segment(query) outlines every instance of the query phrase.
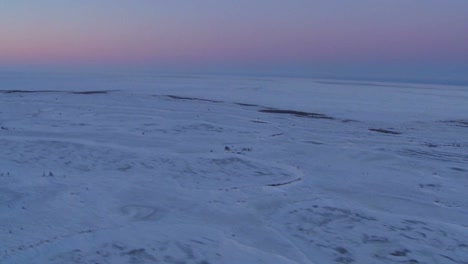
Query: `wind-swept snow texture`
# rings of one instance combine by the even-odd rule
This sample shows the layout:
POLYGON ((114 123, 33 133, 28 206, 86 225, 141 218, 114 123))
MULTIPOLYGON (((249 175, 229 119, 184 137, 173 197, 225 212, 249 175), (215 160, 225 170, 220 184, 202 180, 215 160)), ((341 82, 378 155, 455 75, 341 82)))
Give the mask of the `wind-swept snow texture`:
POLYGON ((245 263, 343 263, 468 263, 468 89, 464 87, 359 83, 279 78, 263 79, 202 76, 198 78, 133 76, 127 78, 108 75, 99 77, 8 79, 0 85, 0 263, 113 263, 184 263, 188 264, 245 263))

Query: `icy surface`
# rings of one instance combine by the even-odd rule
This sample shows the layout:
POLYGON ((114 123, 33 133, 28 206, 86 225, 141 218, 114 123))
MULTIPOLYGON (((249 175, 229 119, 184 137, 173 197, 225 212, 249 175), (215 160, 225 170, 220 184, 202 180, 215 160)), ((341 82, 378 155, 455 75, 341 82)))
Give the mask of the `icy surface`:
POLYGON ((341 82, 318 80, 271 78, 191 77, 110 76, 51 78, 53 77, 2 76, 0 88, 0 263, 188 263, 204 264, 227 263, 468 263, 468 89, 463 87, 341 82))

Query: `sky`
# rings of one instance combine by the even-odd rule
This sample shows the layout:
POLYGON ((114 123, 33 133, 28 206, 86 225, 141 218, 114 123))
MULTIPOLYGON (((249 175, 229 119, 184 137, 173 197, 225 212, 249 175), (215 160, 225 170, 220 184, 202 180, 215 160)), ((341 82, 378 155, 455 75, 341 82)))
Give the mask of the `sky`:
POLYGON ((59 66, 149 66, 172 69, 203 69, 207 71, 279 72, 295 74, 349 78, 360 77, 464 80, 468 81, 468 1, 463 0, 244 0, 42 0, 0 0, 0 67, 27 66, 44 67, 59 66))

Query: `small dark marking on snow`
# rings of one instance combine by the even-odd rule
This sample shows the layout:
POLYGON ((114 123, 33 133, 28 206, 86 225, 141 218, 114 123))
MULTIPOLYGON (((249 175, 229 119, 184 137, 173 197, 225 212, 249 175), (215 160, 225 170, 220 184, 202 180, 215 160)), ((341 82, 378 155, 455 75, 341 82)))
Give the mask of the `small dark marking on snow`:
POLYGON ((84 230, 77 233, 78 234, 83 234, 92 233, 95 231, 88 229, 90 230, 84 230))
POLYGON ((401 222, 407 224, 420 225, 427 225, 427 223, 422 221, 407 219, 401 222))
POLYGON ((424 146, 431 148, 434 148, 439 147, 437 144, 429 143, 424 143, 424 146))
POLYGON ((458 263, 463 264, 468 262, 461 262, 454 259, 450 257, 445 255, 439 254, 441 256, 455 263, 458 263))
POLYGON ((59 92, 61 91, 53 90, 0 90, 0 93, 10 94, 17 93, 52 93, 59 92))
POLYGON ((85 95, 102 94, 109 94, 107 93, 118 91, 116 90, 96 90, 94 91, 74 91, 69 93, 72 94, 81 95, 85 95))
POLYGON ((411 252, 411 251, 407 249, 402 249, 404 250, 397 250, 391 253, 390 254, 390 255, 400 257, 407 256, 407 254, 411 252))
POLYGON ((345 254, 348 253, 348 250, 342 247, 338 247, 334 249, 341 254, 345 254))
POLYGON ((117 168, 117 170, 125 172, 126 171, 130 170, 132 167, 131 165, 127 165, 119 168, 117 168))
POLYGON ((116 249, 121 251, 125 250, 125 246, 122 246, 114 243, 113 245, 112 243, 112 247, 116 249))
POLYGON ((83 95, 102 94, 106 94, 112 92, 119 91, 117 90, 101 90, 81 91, 68 91, 62 90, 64 91, 56 90, 0 90, 0 93, 11 94, 17 93, 20 94, 39 93, 63 93, 76 94, 83 95))
POLYGON ((464 127, 468 128, 468 120, 445 120, 447 121, 442 121, 442 123, 444 123, 458 127, 464 127))
POLYGON ((257 120, 253 120, 250 122, 262 124, 267 124, 267 122, 257 120))
POLYGON ((135 255, 144 253, 146 250, 142 248, 140 249, 134 249, 127 252, 126 254, 131 255, 135 255))
POLYGON ((241 103, 233 103, 240 106, 255 107, 262 107, 260 106, 255 104, 241 103))
POLYGON ((276 187, 277 187, 291 184, 297 182, 298 182, 302 180, 302 176, 301 178, 299 178, 289 181, 280 183, 276 183, 268 184, 265 186, 276 187))
POLYGON ((307 141, 304 141, 302 142, 316 145, 324 145, 324 143, 315 141, 309 141, 311 140, 307 141))
POLYGON ((207 244, 201 241, 192 239, 191 241, 190 239, 191 242, 199 244, 205 245, 207 244))
POLYGON ((279 133, 271 135, 271 137, 274 137, 284 135, 284 133, 279 133))
POLYGON ((332 117, 324 114, 318 113, 307 112, 291 110, 271 109, 262 109, 258 111, 264 113, 284 114, 293 115, 293 116, 302 117, 308 118, 319 119, 336 120, 332 117))
POLYGON ((365 243, 388 243, 389 241, 390 240, 386 237, 377 236, 373 235, 370 236, 366 234, 365 233, 362 239, 362 242, 365 243))
POLYGON ((430 183, 432 184, 419 184, 419 187, 425 189, 423 188, 435 189, 439 189, 443 186, 440 184, 434 184, 430 183))
POLYGON ((181 100, 199 101, 205 102, 218 103, 225 103, 222 101, 214 100, 201 98, 189 97, 180 96, 172 95, 165 95, 165 97, 168 97, 172 99, 181 100))
POLYGON ((369 131, 380 133, 387 134, 395 135, 399 135, 403 133, 400 132, 394 131, 393 130, 383 129, 379 129, 369 128, 369 131))
POLYGON ((344 123, 354 123, 358 122, 358 121, 350 119, 342 119, 344 120, 340 120, 344 123))

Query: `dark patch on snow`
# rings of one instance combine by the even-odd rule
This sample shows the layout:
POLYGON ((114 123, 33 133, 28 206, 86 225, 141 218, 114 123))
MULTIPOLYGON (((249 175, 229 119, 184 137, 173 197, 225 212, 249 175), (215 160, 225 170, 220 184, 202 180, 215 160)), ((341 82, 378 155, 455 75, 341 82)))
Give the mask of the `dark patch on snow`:
POLYGON ((348 253, 348 250, 342 247, 336 247, 335 250, 341 254, 345 254, 348 253))
POLYGON ((371 235, 364 234, 362 240, 363 243, 388 243, 389 241, 390 240, 386 237, 371 235))
POLYGON ((255 107, 262 107, 262 106, 254 104, 242 103, 233 103, 240 106, 255 107))
POLYGON ((253 120, 250 122, 261 124, 269 124, 266 122, 257 120, 253 120))
POLYGON ((302 142, 316 145, 321 145, 325 144, 321 142, 308 140, 309 141, 304 141, 302 142))
POLYGON ((457 148, 464 147, 466 146, 458 143, 451 143, 449 144, 445 144, 444 146, 448 147, 452 147, 457 148))
POLYGON ((406 255, 412 251, 409 251, 408 249, 405 249, 401 250, 397 250, 391 253, 390 254, 390 255, 399 257, 408 256, 406 255))
MULTIPOLYGON (((336 118, 329 116, 325 114, 309 112, 290 110, 277 109, 275 108, 254 104, 235 102, 233 103, 231 102, 229 103, 241 106, 263 108, 257 111, 264 113, 283 114, 293 115, 293 116, 309 118, 317 119, 336 120, 336 118)), ((166 97, 172 99, 179 100, 196 101, 214 103, 227 103, 223 101, 202 98, 182 96, 172 95, 152 95, 155 97, 166 97)), ((353 122, 357 122, 359 121, 348 119, 340 120, 345 123, 353 122)), ((263 123, 265 122, 259 121, 251 121, 258 123, 263 123)))
POLYGON ((96 90, 94 91, 76 91, 70 92, 71 94, 82 95, 86 95, 103 94, 107 94, 111 92, 115 92, 117 90, 96 90))
POLYGON ((344 119, 340 121, 344 122, 342 123, 357 123, 358 121, 357 120, 349 119, 344 119))
POLYGON ((391 130, 386 129, 382 129, 376 128, 378 129, 373 128, 369 128, 369 131, 380 133, 387 134, 395 135, 399 135, 403 133, 399 132, 391 130))
POLYGON ((11 94, 17 93, 21 94, 22 93, 54 93, 59 92, 61 91, 53 90, 0 90, 0 93, 11 94))
POLYGON ((302 179, 303 178, 299 178, 289 181, 280 183, 276 183, 268 184, 265 186, 276 187, 277 187, 291 184, 297 182, 301 181, 302 179))
POLYGON ((285 134, 283 133, 279 133, 271 135, 271 137, 275 137, 280 136, 285 134))
POLYGON ((419 187, 422 189, 428 189, 437 191, 441 189, 442 187, 442 185, 440 184, 435 184, 431 183, 429 184, 419 184, 419 187))
POLYGON ((437 144, 429 143, 425 142, 423 145, 430 148, 434 148, 439 147, 437 144))
POLYGON ((334 120, 336 119, 332 117, 324 114, 318 113, 307 112, 291 110, 271 109, 262 109, 258 111, 264 113, 284 114, 291 115, 299 117, 311 118, 316 119, 321 119, 334 120))
POLYGON ((166 95, 165 97, 171 98, 172 99, 181 100, 198 101, 204 102, 219 103, 225 103, 222 101, 214 100, 201 98, 189 97, 180 96, 172 95, 166 95))
POLYGON ((441 122, 454 126, 459 127, 463 127, 468 128, 468 120, 448 120, 444 121, 441 122))
POLYGON ((83 95, 102 94, 106 94, 108 93, 118 91, 116 90, 101 90, 81 91, 69 91, 61 90, 63 91, 57 90, 19 90, 15 89, 13 90, 0 90, 0 93, 11 94, 22 94, 43 93, 61 93, 78 94, 83 95))
POLYGON ((438 254, 442 257, 443 257, 448 260, 452 261, 454 263, 466 264, 467 262, 458 261, 453 258, 446 255, 440 254, 438 254))

